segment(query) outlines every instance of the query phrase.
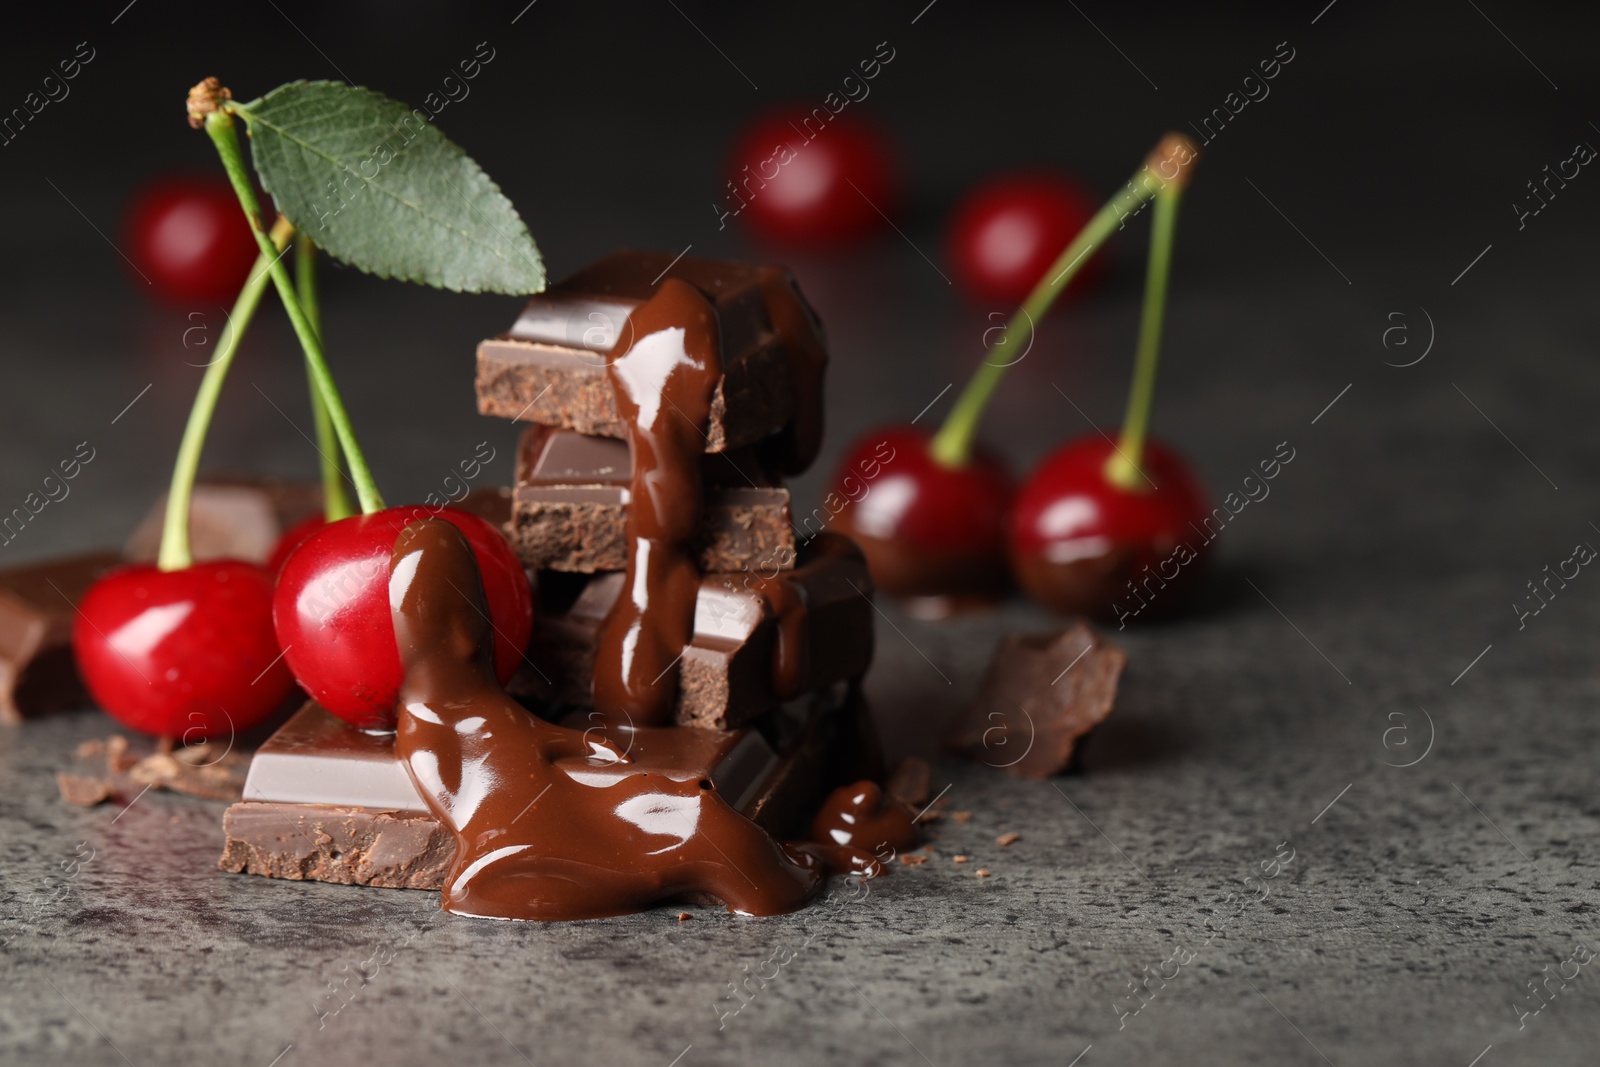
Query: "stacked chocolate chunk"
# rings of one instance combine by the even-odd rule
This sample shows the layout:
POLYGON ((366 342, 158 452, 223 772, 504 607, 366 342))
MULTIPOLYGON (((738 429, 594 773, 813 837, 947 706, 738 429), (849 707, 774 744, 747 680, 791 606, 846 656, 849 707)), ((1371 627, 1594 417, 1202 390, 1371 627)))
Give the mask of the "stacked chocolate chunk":
MULTIPOLYGON (((862 557, 849 540, 828 534, 797 539, 783 478, 809 465, 820 441, 824 344, 819 325, 787 273, 781 269, 626 251, 607 258, 532 299, 509 331, 480 345, 476 364, 479 411, 524 422, 512 489, 476 493, 466 506, 501 523, 537 588, 534 637, 508 690, 539 716, 601 736, 618 750, 680 751, 727 803, 777 838, 801 833, 828 788, 876 772, 877 753, 858 685, 873 655, 872 585, 862 557)), ((229 810, 223 868, 282 877, 413 888, 438 888, 447 877, 456 843, 419 797, 389 737, 362 735, 310 704, 259 750, 241 802, 229 810)))

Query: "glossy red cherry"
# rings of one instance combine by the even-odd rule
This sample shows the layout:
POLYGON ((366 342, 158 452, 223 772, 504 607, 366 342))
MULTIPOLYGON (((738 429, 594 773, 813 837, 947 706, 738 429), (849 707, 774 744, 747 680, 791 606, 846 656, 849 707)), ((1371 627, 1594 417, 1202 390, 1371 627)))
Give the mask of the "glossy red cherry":
POLYGON ((893 162, 884 138, 870 125, 847 114, 831 115, 824 124, 813 111, 782 110, 759 117, 737 138, 729 167, 728 183, 717 200, 719 220, 736 217, 761 239, 784 245, 825 248, 846 245, 878 230, 885 223, 880 211, 892 214, 898 197, 893 162))
POLYGON ((1105 471, 1116 446, 1100 436, 1088 436, 1064 445, 1041 462, 1018 493, 1012 515, 1009 545, 1014 576, 1030 597, 1062 614, 1083 614, 1121 622, 1150 619, 1173 612, 1194 587, 1208 556, 1208 541, 1217 533, 1202 486, 1190 468, 1173 450, 1152 439, 1146 442, 1139 466, 1149 481, 1134 491, 1110 482, 1105 471))
MULTIPOLYGON (((967 464, 957 468, 943 466, 929 455, 930 434, 912 426, 888 427, 862 435, 844 455, 822 510, 837 511, 833 527, 853 538, 861 547, 876 585, 892 595, 912 597, 994 596, 1005 584, 1005 521, 1015 488, 1003 462, 982 449, 975 449, 967 464)), ((807 520, 801 522, 802 532, 811 532, 807 520)))
POLYGON ((271 613, 273 582, 265 568, 239 560, 213 560, 166 572, 148 564, 131 565, 108 574, 93 585, 80 604, 73 628, 73 645, 79 669, 94 700, 122 725, 145 733, 193 742, 244 730, 265 718, 282 703, 294 684, 273 632, 271 613))
MULTIPOLYGON (((1023 174, 998 177, 972 190, 957 206, 947 234, 947 256, 957 282, 977 303, 1007 306, 1020 304, 1098 209, 1096 201, 1076 183, 1052 174, 1023 174)), ((1081 281, 1090 281, 1102 265, 1102 256, 1095 256, 1084 264, 1081 281)))
POLYGON ((280 573, 272 610, 277 635, 294 678, 322 707, 365 730, 393 729, 402 674, 389 603, 389 565, 397 538, 410 522, 434 516, 448 520, 464 534, 477 559, 495 633, 495 666, 502 683, 510 679, 525 651, 532 629, 532 595, 524 570, 499 529, 485 520, 458 509, 411 505, 343 519, 317 529, 289 556, 280 573))
POLYGON ((314 533, 327 524, 323 513, 317 513, 295 524, 281 534, 264 565, 270 574, 278 575, 290 555, 314 533))
POLYGON ((161 179, 142 188, 130 203, 125 218, 123 247, 139 271, 148 279, 158 295, 174 303, 192 305, 226 305, 234 301, 260 251, 228 181, 185 177, 161 179))

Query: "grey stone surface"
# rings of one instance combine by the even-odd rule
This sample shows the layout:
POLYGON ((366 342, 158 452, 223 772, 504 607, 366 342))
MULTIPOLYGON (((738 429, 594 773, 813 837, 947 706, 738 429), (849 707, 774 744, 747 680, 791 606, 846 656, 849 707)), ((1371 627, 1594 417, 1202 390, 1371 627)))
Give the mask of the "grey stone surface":
MULTIPOLYGON (((540 3, 511 31, 485 6, 373 27, 287 5, 315 48, 266 11, 221 28, 143 3, 94 38, 100 53, 74 90, 6 150, 0 192, 15 211, 0 325, 0 508, 18 500, 82 439, 98 448, 94 463, 4 551, 6 562, 119 540, 159 490, 204 358, 182 344, 193 309, 154 309, 104 239, 134 178, 206 153, 170 116, 178 90, 215 65, 247 94, 338 60, 352 77, 415 101, 483 36, 501 51, 475 96, 440 119, 519 203, 558 274, 620 244, 759 257, 707 210, 728 129, 756 105, 819 96, 882 37, 900 49, 866 106, 901 136, 915 188, 904 231, 855 256, 794 261, 834 340, 828 451, 795 492, 813 502, 849 439, 884 419, 909 419, 970 369, 988 319, 958 302, 918 249, 937 259, 941 214, 959 188, 996 167, 1052 160, 1109 189, 1164 126, 1205 113, 1286 36, 1298 58, 1218 139, 1185 208, 1157 423, 1221 497, 1284 440, 1297 450, 1267 497, 1230 522, 1201 604, 1179 621, 1117 634, 1131 656, 1121 703, 1088 748, 1084 775, 1027 783, 983 767, 941 760, 934 781, 972 820, 935 826, 932 859, 788 917, 749 921, 702 910, 553 926, 443 917, 432 895, 277 882, 219 873, 220 806, 151 792, 129 807, 66 808, 50 780, 77 742, 112 728, 91 710, 0 734, 0 1062, 22 1064, 840 1064, 1587 1064, 1600 1048, 1600 981, 1586 965, 1533 1016, 1530 989, 1600 937, 1600 808, 1594 793, 1600 581, 1584 572, 1521 629, 1510 605, 1600 524, 1592 249, 1600 198, 1580 177, 1521 231, 1504 205, 1589 131, 1593 29, 1571 10, 1496 16, 1523 56, 1474 10, 1352 6, 1259 15, 1088 13, 1162 87, 1156 92, 1072 10, 940 3, 910 27, 921 0, 899 11, 830 6, 807 18, 684 7, 763 87, 754 94, 669 7, 621 40, 604 12, 540 3), (584 84, 596 40, 641 73, 544 116, 543 141, 507 141, 552 86, 584 84), (772 969, 788 960, 739 1011, 729 985, 772 969), (595 147, 598 130, 634 153, 619 163, 595 147)), ((510 320, 516 301, 432 294, 333 270, 325 298, 330 344, 356 422, 391 500, 421 499, 486 436, 500 451, 492 477, 509 477, 515 431, 473 414, 472 344, 510 320)), ((1059 440, 1118 420, 1137 311, 1143 227, 1133 226, 1106 289, 1048 326, 999 393, 986 435, 1022 469, 1059 440)), ((939 724, 971 691, 1000 632, 1051 624, 1016 602, 992 615, 929 624, 886 605, 870 693, 894 751, 928 750, 939 724)), ((207 458, 212 467, 311 475, 303 383, 282 316, 266 313, 241 359, 207 458)), ((0 41, 8 70, 33 70, 88 32, 62 14, 59 32, 0 41)))

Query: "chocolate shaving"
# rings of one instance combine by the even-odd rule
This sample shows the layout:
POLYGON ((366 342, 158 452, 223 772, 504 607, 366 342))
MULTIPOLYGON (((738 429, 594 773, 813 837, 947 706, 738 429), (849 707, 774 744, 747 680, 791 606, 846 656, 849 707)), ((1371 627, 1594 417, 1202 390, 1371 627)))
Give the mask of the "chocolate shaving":
POLYGON ((149 787, 211 800, 232 801, 240 800, 249 756, 211 743, 202 743, 168 752, 156 751, 141 756, 132 752, 129 740, 120 734, 103 740, 86 741, 77 746, 75 753, 81 768, 57 773, 58 787, 65 802, 77 806, 93 806, 121 795, 132 796, 149 787))

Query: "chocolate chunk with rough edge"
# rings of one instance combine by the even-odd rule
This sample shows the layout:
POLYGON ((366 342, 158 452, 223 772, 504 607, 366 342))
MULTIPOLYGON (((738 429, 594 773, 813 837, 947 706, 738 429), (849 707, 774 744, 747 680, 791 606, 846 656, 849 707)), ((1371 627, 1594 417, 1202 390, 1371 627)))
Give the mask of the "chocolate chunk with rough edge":
POLYGON ((976 761, 1026 777, 1045 778, 1068 769, 1076 746, 1113 708, 1126 654, 1080 621, 1066 630, 1038 635, 1009 634, 1002 638, 991 660, 977 697, 960 712, 946 734, 946 747, 976 761))

